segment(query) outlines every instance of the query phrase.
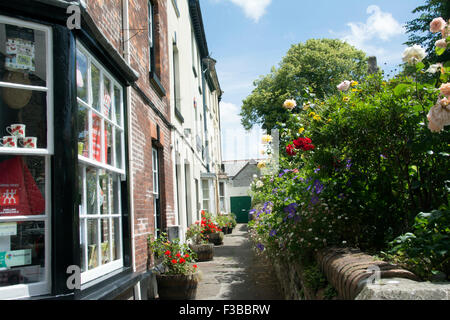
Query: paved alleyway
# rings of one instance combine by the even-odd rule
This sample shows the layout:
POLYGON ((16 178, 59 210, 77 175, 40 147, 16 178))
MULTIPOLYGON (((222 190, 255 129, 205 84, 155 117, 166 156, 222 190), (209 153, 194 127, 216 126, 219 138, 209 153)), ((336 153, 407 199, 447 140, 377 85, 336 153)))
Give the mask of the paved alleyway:
POLYGON ((269 266, 263 264, 258 257, 255 256, 252 250, 248 239, 247 228, 247 224, 238 224, 231 234, 225 236, 223 245, 215 247, 214 259, 211 261, 197 263, 203 274, 201 282, 199 283, 196 300, 278 300, 282 298, 276 281, 269 266))

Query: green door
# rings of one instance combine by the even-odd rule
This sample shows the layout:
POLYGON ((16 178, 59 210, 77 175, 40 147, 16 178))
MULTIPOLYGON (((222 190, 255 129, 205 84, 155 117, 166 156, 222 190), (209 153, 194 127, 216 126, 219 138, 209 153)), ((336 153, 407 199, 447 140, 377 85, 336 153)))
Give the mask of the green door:
POLYGON ((231 212, 235 214, 237 218, 237 222, 240 223, 248 223, 248 220, 249 212, 251 208, 251 197, 245 196, 243 197, 232 197, 230 198, 231 206, 231 212))

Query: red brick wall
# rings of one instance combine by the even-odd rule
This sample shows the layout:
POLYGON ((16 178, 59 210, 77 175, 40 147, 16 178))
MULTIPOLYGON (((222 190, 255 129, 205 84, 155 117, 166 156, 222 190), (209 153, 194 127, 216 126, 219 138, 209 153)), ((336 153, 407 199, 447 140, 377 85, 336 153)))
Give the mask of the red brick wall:
MULTIPOLYGON (((155 130, 157 124, 160 129, 161 143, 159 147, 160 157, 160 167, 161 207, 164 227, 175 223, 173 189, 173 178, 171 152, 171 130, 160 117, 152 109, 135 89, 131 89, 131 118, 132 126, 129 133, 132 140, 131 151, 134 185, 134 192, 132 196, 134 203, 135 262, 137 271, 144 271, 147 267, 147 237, 155 232, 154 220, 152 168, 152 134, 155 130)), ((169 74, 167 32, 167 17, 166 12, 167 0, 154 0, 155 30, 154 35, 156 72, 166 92, 165 97, 160 97, 150 82, 149 73, 148 15, 148 9, 147 0, 129 0, 129 38, 123 41, 129 41, 130 49, 130 66, 139 73, 139 78, 136 83, 139 88, 162 114, 170 122, 169 85, 170 78, 169 74)), ((122 0, 87 0, 88 12, 104 35, 114 46, 119 53, 123 54, 122 39, 122 0)))

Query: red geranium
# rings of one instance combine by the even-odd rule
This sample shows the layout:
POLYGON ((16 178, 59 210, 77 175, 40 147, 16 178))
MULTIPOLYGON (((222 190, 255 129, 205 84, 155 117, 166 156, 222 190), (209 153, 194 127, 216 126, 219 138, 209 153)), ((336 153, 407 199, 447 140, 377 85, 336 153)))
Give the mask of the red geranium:
POLYGON ((171 262, 174 264, 178 263, 177 262, 176 258, 175 260, 174 258, 171 262))
POLYGON ((171 253, 168 249, 165 253, 166 256, 170 256, 171 253))
POLYGON ((289 156, 295 156, 296 154, 296 152, 293 145, 291 144, 286 147, 286 151, 289 156))
POLYGON ((182 258, 181 258, 180 257, 179 262, 181 264, 186 262, 186 260, 182 258))

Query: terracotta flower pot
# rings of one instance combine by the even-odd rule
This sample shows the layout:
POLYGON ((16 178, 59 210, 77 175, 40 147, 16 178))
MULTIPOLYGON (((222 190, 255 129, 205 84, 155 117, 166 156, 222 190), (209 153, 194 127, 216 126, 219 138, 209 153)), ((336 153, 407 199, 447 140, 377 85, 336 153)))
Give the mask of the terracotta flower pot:
POLYGON ((172 275, 158 274, 156 275, 158 290, 159 299, 164 300, 194 300, 196 296, 199 279, 197 273, 193 274, 187 275, 172 275))
POLYGON ((215 233, 209 234, 209 242, 214 244, 215 245, 222 245, 223 243, 224 233, 222 232, 217 232, 215 233))
POLYGON ((206 244, 189 244, 190 249, 196 253, 197 255, 197 261, 199 262, 212 260, 214 255, 214 244, 210 243, 206 244))

